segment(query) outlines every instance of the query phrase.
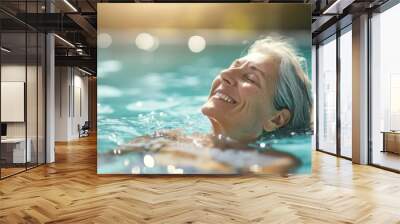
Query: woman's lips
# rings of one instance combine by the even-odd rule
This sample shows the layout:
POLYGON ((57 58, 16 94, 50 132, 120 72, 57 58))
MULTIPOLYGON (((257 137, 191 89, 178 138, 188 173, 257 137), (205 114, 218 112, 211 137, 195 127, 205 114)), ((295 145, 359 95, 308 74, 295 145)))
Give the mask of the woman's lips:
POLYGON ((228 95, 223 93, 219 91, 218 91, 212 96, 219 100, 226 102, 226 103, 235 104, 237 103, 237 101, 228 95))

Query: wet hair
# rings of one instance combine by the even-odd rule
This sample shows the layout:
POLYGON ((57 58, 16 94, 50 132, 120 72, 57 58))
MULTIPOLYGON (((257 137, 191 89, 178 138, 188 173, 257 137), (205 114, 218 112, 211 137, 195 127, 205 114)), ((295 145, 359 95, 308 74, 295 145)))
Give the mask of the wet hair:
POLYGON ((305 59, 298 54, 293 46, 288 41, 280 37, 269 37, 255 41, 249 48, 248 53, 259 53, 272 55, 276 57, 280 60, 279 75, 276 85, 276 89, 274 94, 273 105, 277 110, 287 109, 291 112, 291 117, 288 124, 273 132, 280 133, 295 132, 299 131, 310 130, 312 125, 311 116, 312 106, 311 87, 311 83, 307 75, 302 66, 306 67, 305 59))

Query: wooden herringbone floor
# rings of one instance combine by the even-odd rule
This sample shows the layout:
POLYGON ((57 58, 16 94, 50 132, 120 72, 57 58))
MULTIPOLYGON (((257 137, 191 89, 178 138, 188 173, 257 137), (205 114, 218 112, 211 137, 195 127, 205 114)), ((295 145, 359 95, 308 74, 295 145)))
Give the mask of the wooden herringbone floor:
POLYGON ((400 175, 368 166, 351 165, 351 162, 318 152, 313 155, 314 162, 312 175, 294 176, 288 178, 272 176, 216 177, 208 176, 174 177, 96 176, 96 144, 94 136, 68 144, 58 144, 56 150, 57 163, 40 167, 7 179, 0 181, 0 223, 173 223, 381 223, 400 223, 400 175))

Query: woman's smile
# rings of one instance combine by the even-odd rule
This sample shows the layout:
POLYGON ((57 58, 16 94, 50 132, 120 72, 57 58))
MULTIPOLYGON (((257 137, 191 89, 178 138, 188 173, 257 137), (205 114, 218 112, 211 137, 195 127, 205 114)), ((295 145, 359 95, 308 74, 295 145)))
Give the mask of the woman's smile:
POLYGON ((221 92, 222 91, 217 91, 213 96, 215 99, 220 100, 227 103, 231 104, 235 104, 238 102, 235 100, 230 96, 221 92))

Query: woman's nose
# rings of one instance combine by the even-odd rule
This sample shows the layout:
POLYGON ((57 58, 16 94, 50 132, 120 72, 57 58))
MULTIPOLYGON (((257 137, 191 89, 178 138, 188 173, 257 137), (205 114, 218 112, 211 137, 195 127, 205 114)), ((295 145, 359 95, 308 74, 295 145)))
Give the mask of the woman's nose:
POLYGON ((232 86, 236 85, 238 74, 240 73, 239 69, 235 68, 229 68, 231 69, 227 69, 221 72, 220 76, 222 80, 222 82, 228 85, 232 85, 232 86))

